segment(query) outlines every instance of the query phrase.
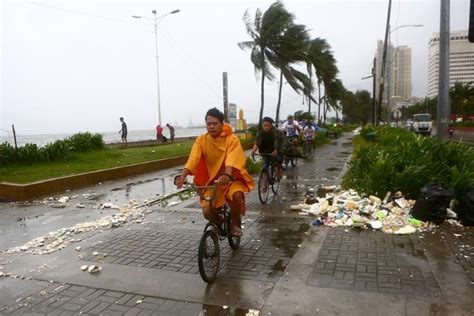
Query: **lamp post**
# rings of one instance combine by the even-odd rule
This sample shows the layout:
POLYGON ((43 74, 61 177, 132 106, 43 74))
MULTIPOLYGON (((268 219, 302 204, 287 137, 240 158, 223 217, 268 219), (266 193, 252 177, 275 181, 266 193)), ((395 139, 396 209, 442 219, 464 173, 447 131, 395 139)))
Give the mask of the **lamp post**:
MULTIPOLYGON (((158 114, 158 120, 160 126, 162 124, 161 117, 161 104, 160 89, 159 70, 159 66, 158 43, 158 24, 167 16, 171 14, 175 14, 181 12, 179 11, 181 10, 177 9, 162 15, 158 16, 157 17, 157 12, 156 10, 152 10, 152 14, 154 15, 152 18, 154 22, 155 40, 156 65, 157 75, 157 92, 158 114)), ((136 18, 138 19, 142 18, 151 19, 148 17, 140 16, 136 15, 133 15, 132 18, 136 18)))
POLYGON ((407 25, 403 25, 399 26, 392 30, 390 30, 390 26, 389 24, 388 41, 387 62, 387 80, 386 78, 387 86, 386 90, 387 92, 387 124, 389 124, 391 119, 391 109, 392 111, 391 102, 391 68, 393 60, 392 61, 391 50, 392 52, 391 45, 391 34, 399 29, 409 27, 423 27, 423 25, 421 24, 411 24, 407 25))

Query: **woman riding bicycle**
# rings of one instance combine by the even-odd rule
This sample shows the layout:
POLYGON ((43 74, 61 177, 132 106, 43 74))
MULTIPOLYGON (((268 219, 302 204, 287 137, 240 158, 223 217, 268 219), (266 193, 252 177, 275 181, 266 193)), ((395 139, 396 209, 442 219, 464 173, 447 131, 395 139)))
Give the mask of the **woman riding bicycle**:
POLYGON ((283 172, 281 165, 283 160, 282 149, 282 136, 280 131, 272 125, 274 122, 272 118, 268 117, 264 117, 262 121, 262 129, 257 133, 256 142, 253 147, 252 154, 256 154, 257 149, 263 156, 267 165, 270 153, 272 158, 276 163, 275 165, 278 177, 281 177, 283 172))
MULTIPOLYGON (((241 145, 240 140, 233 134, 231 126, 224 123, 224 114, 216 108, 212 108, 207 112, 205 117, 207 133, 198 136, 192 148, 187 162, 181 174, 176 180, 176 184, 178 188, 182 187, 188 175, 194 175, 194 181, 197 186, 211 185, 216 181, 219 185, 213 205, 209 205, 209 201, 201 200, 201 204, 204 217, 220 226, 223 220, 216 210, 227 202, 231 210, 231 230, 233 236, 240 237, 242 233, 239 223, 240 221, 240 216, 245 214, 245 201, 244 192, 248 192, 252 190, 254 186, 253 180, 246 170, 246 157, 241 145)), ((208 195, 212 194, 211 189, 203 194, 208 195)))

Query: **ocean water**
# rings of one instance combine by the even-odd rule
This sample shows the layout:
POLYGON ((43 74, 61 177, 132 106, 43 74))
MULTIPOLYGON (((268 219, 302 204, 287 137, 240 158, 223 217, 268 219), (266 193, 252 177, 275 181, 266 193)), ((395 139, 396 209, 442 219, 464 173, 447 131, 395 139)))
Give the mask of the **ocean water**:
MULTIPOLYGON (((49 134, 25 135, 17 134, 17 143, 19 147, 28 143, 32 143, 42 147, 48 143, 67 138, 75 133, 71 133, 69 134, 49 134)), ((129 142, 137 141, 150 140, 156 139, 155 130, 129 130, 127 138, 129 142)), ((198 136, 207 130, 203 127, 201 128, 175 128, 175 138, 183 137, 198 136)), ((121 141, 120 134, 117 132, 103 132, 102 135, 105 143, 115 143, 121 141)), ((14 138, 12 133, 8 133, 8 135, 2 134, 0 137, 0 143, 4 143, 7 142, 14 146, 14 138)), ((166 127, 163 132, 166 137, 169 137, 169 131, 166 127)))

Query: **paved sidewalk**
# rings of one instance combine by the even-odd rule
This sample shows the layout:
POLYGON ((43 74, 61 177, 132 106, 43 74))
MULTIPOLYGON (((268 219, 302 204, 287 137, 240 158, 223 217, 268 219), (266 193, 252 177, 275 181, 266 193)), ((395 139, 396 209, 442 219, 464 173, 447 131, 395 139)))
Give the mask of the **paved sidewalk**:
MULTIPOLYGON (((433 232, 403 236, 397 236, 366 230, 312 226, 310 217, 290 211, 289 205, 301 202, 308 187, 338 184, 352 150, 351 134, 347 134, 316 150, 314 159, 307 161, 299 160, 297 168, 289 167, 281 184, 281 193, 267 205, 261 206, 256 191, 247 196, 248 213, 244 220, 244 235, 240 248, 233 252, 225 240, 221 244, 221 271, 218 279, 210 285, 202 281, 197 268, 197 245, 205 224, 197 202, 193 199, 168 207, 153 206, 143 219, 110 229, 106 227, 77 235, 77 241, 61 250, 48 255, 34 255, 24 253, 0 254, 0 272, 10 276, 0 278, 0 314, 93 315, 331 315, 470 315, 474 313, 473 255, 474 231, 468 228, 445 225, 433 232), (100 265, 103 269, 95 275, 80 271, 80 265, 100 265)), ((120 205, 131 199, 143 200, 154 198, 159 183, 163 191, 171 188, 170 179, 179 171, 170 169, 158 173, 101 185, 94 188, 67 193, 79 196, 65 209, 52 209, 48 203, 14 204, 0 204, 0 232, 3 238, 0 247, 2 251, 62 227, 112 214, 118 210, 92 208, 94 204, 110 202, 120 205), (75 209, 75 203, 86 203, 86 209, 75 209), (93 193, 94 199, 84 198, 83 193, 93 193)))

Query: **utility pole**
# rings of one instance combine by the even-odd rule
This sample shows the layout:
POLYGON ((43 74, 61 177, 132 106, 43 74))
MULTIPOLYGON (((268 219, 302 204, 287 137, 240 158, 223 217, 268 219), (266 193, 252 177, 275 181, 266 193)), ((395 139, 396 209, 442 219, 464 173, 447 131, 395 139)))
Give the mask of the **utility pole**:
POLYGON ((449 96, 449 78, 450 36, 450 0, 441 0, 440 15, 440 31, 439 66, 438 96, 437 115, 437 136, 438 140, 442 140, 446 138, 448 129, 448 123, 450 111, 449 96))
POLYGON ((15 128, 13 123, 12 125, 12 129, 14 138, 15 149, 16 153, 18 150, 17 141, 15 128))
POLYGON ((228 83, 227 72, 223 72, 223 94, 224 110, 225 122, 228 123, 229 123, 229 116, 228 112, 229 107, 228 100, 228 83))
POLYGON ((377 121, 377 125, 380 123, 381 117, 383 97, 384 85, 385 70, 387 57, 387 50, 389 31, 390 26, 390 22, 391 8, 392 0, 389 0, 388 12, 387 16, 386 27, 384 44, 383 55, 381 65, 382 65, 381 72, 380 81, 378 105, 378 111, 377 115, 378 119, 377 121))
POLYGON ((387 111, 386 116, 387 124, 390 124, 391 120, 391 114, 392 106, 391 101, 392 95, 392 91, 391 87, 392 83, 392 60, 391 37, 390 35, 391 29, 390 23, 388 26, 388 30, 389 36, 388 34, 387 55, 387 69, 386 73, 387 75, 386 82, 387 84, 386 88, 387 102, 387 111))
POLYGON ((377 125, 377 117, 376 98, 376 57, 374 57, 373 64, 372 72, 373 82, 373 95, 372 93, 373 99, 372 120, 373 127, 377 125))

